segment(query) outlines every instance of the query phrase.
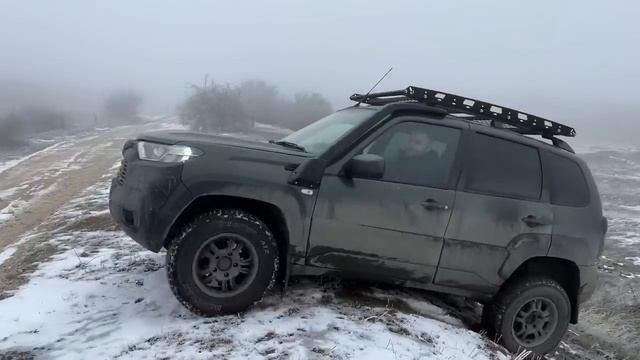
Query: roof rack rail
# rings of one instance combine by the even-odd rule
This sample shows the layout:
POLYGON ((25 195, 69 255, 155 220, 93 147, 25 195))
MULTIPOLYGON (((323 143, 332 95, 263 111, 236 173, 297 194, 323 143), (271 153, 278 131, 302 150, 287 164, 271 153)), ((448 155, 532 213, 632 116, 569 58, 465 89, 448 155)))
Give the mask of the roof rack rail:
POLYGON ((364 94, 355 94, 350 97, 351 100, 372 105, 383 105, 396 102, 416 101, 432 106, 444 108, 451 113, 460 113, 470 115, 470 117, 463 117, 462 119, 473 121, 483 120, 490 121, 491 126, 503 128, 527 135, 540 135, 552 141, 554 145, 562 148, 569 147, 566 143, 553 136, 561 136, 574 137, 576 133, 574 128, 540 117, 502 106, 457 95, 413 86, 409 86, 405 89, 401 90, 364 94))

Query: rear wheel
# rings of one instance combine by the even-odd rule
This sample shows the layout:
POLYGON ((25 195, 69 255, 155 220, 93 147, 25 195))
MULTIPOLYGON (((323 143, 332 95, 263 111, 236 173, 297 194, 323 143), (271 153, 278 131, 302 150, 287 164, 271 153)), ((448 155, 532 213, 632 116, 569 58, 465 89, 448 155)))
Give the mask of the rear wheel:
POLYGON ((228 209, 218 209, 200 215, 187 225, 182 233, 169 244, 167 252, 167 271, 170 287, 180 302, 193 312, 201 315, 208 316, 241 312, 262 298, 265 292, 274 285, 278 264, 278 254, 276 242, 268 228, 256 217, 243 211, 228 209))
POLYGON ((498 295, 494 303, 487 308, 486 322, 490 329, 494 330, 502 343, 506 348, 515 353, 525 350, 529 350, 538 355, 543 355, 555 349, 567 331, 571 310, 571 304, 566 292, 559 283, 551 279, 539 277, 526 277, 506 286, 498 295))

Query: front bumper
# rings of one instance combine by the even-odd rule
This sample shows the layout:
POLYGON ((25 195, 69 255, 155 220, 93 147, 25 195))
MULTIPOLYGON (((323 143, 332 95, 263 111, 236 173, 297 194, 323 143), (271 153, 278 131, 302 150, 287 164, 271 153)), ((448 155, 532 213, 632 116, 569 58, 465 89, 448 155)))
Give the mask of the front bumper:
POLYGON ((133 146, 125 147, 123 163, 117 177, 112 180, 109 201, 109 207, 111 215, 114 219, 129 236, 144 247, 152 251, 157 252, 162 248, 168 233, 176 218, 188 204, 192 197, 190 193, 181 180, 182 164, 171 164, 140 160, 133 146))

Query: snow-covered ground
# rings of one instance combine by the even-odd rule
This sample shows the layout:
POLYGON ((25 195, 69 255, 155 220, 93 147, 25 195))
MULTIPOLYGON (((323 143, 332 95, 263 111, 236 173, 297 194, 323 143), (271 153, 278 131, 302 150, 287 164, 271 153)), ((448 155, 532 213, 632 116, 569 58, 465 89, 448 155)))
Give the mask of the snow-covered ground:
POLYGON ((70 359, 135 358, 216 358, 239 359, 255 358, 430 359, 508 359, 479 334, 466 329, 459 320, 414 292, 374 288, 363 290, 362 294, 341 295, 341 284, 323 284, 306 279, 293 284, 286 294, 275 293, 267 296, 263 302, 244 314, 206 319, 192 315, 177 302, 169 289, 164 269, 164 255, 147 252, 119 231, 107 230, 91 225, 106 216, 108 189, 107 174, 103 182, 86 190, 84 194, 55 213, 52 217, 63 226, 52 234, 50 241, 58 250, 48 261, 40 265, 26 284, 0 303, 0 349, 26 352, 38 356, 70 359), (407 308, 395 306, 400 300, 407 308))
POLYGON ((6 247, 0 254, 0 265, 7 259, 9 258, 15 253, 16 249, 15 247, 6 247))
MULTIPOLYGON (((122 141, 142 130, 177 127, 159 124, 97 130, 83 137, 62 140, 37 153, 14 159, 20 162, 0 165, 0 256, 0 359, 15 355, 40 358, 150 358, 393 359, 508 359, 501 348, 468 327, 478 321, 478 304, 421 291, 336 281, 294 279, 285 295, 278 292, 268 295, 260 304, 244 314, 206 319, 192 315, 176 301, 168 286, 164 269, 164 255, 146 251, 118 230, 110 219, 107 208, 109 178, 114 174, 122 141)), ((640 325, 633 328, 640 309, 634 289, 640 280, 640 152, 592 149, 584 155, 598 181, 610 230, 601 267, 602 283, 593 300, 584 306, 579 326, 573 326, 554 357, 558 359, 612 359, 618 350, 633 351, 640 325)), ((260 128, 261 136, 277 136, 277 129, 260 128)))

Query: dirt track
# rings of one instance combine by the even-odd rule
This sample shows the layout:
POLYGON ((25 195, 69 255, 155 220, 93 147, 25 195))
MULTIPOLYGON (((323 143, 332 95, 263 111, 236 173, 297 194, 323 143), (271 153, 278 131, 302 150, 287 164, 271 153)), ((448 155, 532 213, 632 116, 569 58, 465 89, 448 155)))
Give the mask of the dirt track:
POLYGON ((0 173, 0 201, 0 209, 4 208, 0 223, 0 251, 11 247, 15 248, 15 252, 3 265, 3 270, 0 274, 0 298, 7 297, 7 291, 15 290, 39 262, 47 258, 54 250, 50 244, 39 240, 57 227, 64 225, 55 222, 52 216, 60 207, 77 197, 82 191, 95 184, 117 164, 123 142, 141 132, 159 128, 154 123, 145 125, 127 126, 104 130, 98 130, 81 137, 64 140, 37 153, 19 164, 0 173))

